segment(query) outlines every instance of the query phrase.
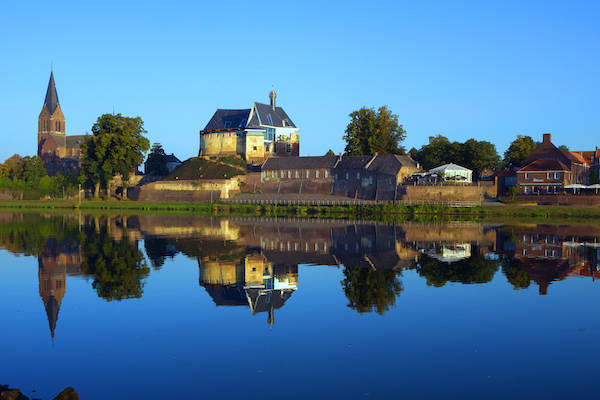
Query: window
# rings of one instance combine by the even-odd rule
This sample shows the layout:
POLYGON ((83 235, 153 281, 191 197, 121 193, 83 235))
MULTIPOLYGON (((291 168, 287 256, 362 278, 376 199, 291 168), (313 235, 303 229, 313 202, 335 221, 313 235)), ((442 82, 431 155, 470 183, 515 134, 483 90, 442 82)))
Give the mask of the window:
POLYGON ((285 171, 282 170, 280 173, 280 177, 283 178, 284 178, 285 174, 285 171))
POLYGON ((225 129, 230 129, 231 125, 231 121, 225 121, 224 125, 225 129))
POLYGON ((316 178, 320 178, 320 170, 317 170, 315 173, 316 178))
POLYGON ((373 178, 371 175, 369 178, 369 184, 372 185, 373 183, 373 178))
POLYGON ((286 143, 285 148, 285 149, 287 153, 291 153, 292 148, 291 144, 286 143))
POLYGON ((325 178, 329 178, 329 170, 325 170, 325 175, 324 173, 325 177, 325 178))
POLYGON ((530 179, 530 174, 528 173, 525 174, 525 179, 528 180, 530 179))
POLYGON ((271 114, 269 113, 267 116, 268 121, 270 125, 273 125, 273 122, 271 114))
POLYGON ((276 171, 272 171, 272 178, 276 178, 276 171))
POLYGON ((257 146, 253 146, 253 150, 256 151, 257 150, 257 146))
POLYGON ((288 170, 288 178, 292 178, 292 171, 290 170, 288 170))
POLYGON ((360 179, 360 172, 357 172, 356 177, 356 179, 360 179))
POLYGON ((268 175, 267 171, 264 171, 264 178, 267 178, 268 176, 268 175))
POLYGON ((299 172, 297 169, 295 172, 295 178, 299 178, 299 172))
POLYGON ((555 178, 556 180, 560 179, 560 174, 559 172, 555 172, 554 176, 554 180, 555 178))
POLYGON ((553 178, 553 174, 550 172, 548 172, 547 175, 547 179, 549 179, 549 180, 553 178))
POLYGON ((310 170, 307 170, 306 173, 306 178, 310 178, 310 170))
POLYGON ((523 255, 526 256, 527 256, 528 252, 527 249, 523 249, 523 255))
POLYGON ((346 172, 345 179, 348 180, 349 178, 349 174, 350 173, 346 172))
POLYGON ((529 194, 529 187, 527 186, 525 186, 524 189, 525 194, 529 194))

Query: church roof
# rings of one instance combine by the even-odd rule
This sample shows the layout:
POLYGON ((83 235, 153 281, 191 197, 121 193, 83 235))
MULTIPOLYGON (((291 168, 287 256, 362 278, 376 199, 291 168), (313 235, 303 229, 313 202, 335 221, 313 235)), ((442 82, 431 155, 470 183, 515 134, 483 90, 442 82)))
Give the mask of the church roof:
POLYGON ((258 117, 258 121, 256 121, 253 114, 253 118, 248 125, 249 128, 262 126, 285 127, 295 128, 296 127, 291 119, 281 107, 275 107, 275 109, 269 105, 255 102, 253 106, 255 113, 258 117), (260 125, 255 123, 260 121, 260 125))
POLYGON ((56 326, 57 320, 58 318, 59 306, 58 302, 54 296, 50 296, 48 300, 45 303, 45 308, 49 324, 49 326, 52 338, 54 338, 54 333, 56 326))
POLYGON ((88 135, 72 135, 70 136, 66 136, 66 147, 70 148, 74 148, 82 146, 81 145, 85 140, 88 135))
POLYGON ((53 72, 51 72, 50 78, 48 86, 44 104, 50 113, 53 114, 56 109, 59 105, 59 102, 57 92, 53 75, 53 72))

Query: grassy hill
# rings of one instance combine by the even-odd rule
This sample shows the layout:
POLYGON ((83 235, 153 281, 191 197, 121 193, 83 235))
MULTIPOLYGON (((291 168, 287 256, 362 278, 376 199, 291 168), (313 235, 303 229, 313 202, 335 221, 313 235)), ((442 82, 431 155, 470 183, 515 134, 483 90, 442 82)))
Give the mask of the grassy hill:
POLYGON ((245 162, 237 157, 227 157, 207 160, 201 158, 195 157, 189 159, 184 162, 163 180, 186 180, 209 179, 228 179, 238 175, 242 175, 246 173, 246 167, 245 162))

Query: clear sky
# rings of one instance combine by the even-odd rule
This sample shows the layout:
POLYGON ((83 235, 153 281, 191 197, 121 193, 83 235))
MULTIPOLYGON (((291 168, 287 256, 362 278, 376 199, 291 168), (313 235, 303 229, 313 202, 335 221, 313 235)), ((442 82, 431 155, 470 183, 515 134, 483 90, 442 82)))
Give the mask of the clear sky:
POLYGON ((0 17, 0 160, 15 154, 34 155, 37 149, 37 123, 53 62, 60 103, 67 120, 67 134, 86 134, 99 115, 114 111, 143 118, 150 140, 162 143, 166 150, 184 159, 198 154, 199 133, 217 108, 249 108, 253 101, 268 103, 268 94, 274 84, 279 102, 301 130, 301 155, 321 155, 331 148, 337 153, 343 150, 343 136, 349 113, 363 106, 389 106, 407 130, 406 148, 422 146, 430 135, 443 134, 454 140, 476 139, 493 141, 502 153, 517 134, 528 134, 540 141, 542 132, 552 132, 554 142, 578 150, 600 147, 600 47, 600 2, 594 1, 278 1, 212 1, 119 1, 50 2, 20 1, 3 2, 0 17))

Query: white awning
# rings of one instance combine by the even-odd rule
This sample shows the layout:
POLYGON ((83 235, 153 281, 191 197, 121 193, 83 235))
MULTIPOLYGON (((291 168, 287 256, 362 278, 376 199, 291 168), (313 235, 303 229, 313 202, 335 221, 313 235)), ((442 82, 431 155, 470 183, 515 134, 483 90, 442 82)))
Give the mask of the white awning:
POLYGON ((577 184, 573 184, 563 187, 566 189, 587 189, 591 187, 585 186, 587 185, 577 184))

